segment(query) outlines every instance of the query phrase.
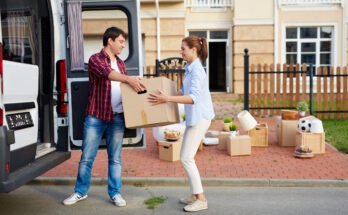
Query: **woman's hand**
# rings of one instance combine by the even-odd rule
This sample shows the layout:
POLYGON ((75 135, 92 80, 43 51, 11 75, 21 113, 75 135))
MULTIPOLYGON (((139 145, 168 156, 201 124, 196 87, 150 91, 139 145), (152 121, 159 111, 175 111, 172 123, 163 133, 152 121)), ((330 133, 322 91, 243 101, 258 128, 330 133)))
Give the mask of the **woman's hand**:
POLYGON ((155 93, 150 93, 148 99, 149 102, 153 104, 159 104, 169 102, 169 97, 164 94, 161 90, 157 90, 157 92, 155 93))

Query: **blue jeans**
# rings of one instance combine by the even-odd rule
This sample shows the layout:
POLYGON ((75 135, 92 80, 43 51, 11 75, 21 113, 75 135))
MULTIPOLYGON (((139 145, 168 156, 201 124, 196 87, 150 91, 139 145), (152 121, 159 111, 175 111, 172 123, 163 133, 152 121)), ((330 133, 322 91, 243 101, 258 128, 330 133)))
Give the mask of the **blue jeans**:
POLYGON ((79 165, 75 188, 75 192, 81 195, 86 195, 90 186, 92 166, 100 144, 104 132, 105 132, 108 157, 108 193, 110 198, 119 193, 122 185, 122 179, 121 177, 122 169, 121 152, 125 127, 124 116, 122 115, 114 115, 114 119, 111 122, 98 119, 90 115, 85 118, 82 145, 82 153, 79 165))

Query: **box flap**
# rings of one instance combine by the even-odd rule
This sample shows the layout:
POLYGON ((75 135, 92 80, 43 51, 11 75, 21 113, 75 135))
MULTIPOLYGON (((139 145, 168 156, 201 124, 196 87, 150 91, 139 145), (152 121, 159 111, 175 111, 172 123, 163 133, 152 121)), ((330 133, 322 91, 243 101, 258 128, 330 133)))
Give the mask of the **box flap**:
POLYGON ((160 141, 157 143, 161 146, 171 147, 172 146, 175 144, 181 144, 181 142, 179 141, 172 141, 174 142, 166 141, 160 141))

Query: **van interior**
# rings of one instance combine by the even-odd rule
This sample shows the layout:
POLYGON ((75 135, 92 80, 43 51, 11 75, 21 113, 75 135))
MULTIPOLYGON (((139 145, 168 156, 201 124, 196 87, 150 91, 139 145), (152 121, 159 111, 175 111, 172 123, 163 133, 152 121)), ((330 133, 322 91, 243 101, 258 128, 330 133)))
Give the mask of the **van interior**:
POLYGON ((57 135, 54 131, 54 108, 55 102, 53 99, 54 80, 55 80, 54 74, 53 41, 52 29, 53 27, 50 8, 47 0, 28 0, 24 1, 14 0, 5 0, 0 2, 1 14, 1 26, 3 49, 4 70, 3 89, 5 112, 5 123, 9 124, 10 120, 15 121, 13 128, 15 135, 15 144, 11 145, 11 171, 14 171, 22 166, 27 164, 29 160, 36 159, 46 154, 56 150, 57 144, 57 135), (28 129, 24 129, 19 125, 24 123, 21 117, 31 119, 32 123, 29 123, 23 126, 35 128, 28 131, 23 131, 28 129), (35 77, 26 76, 26 71, 36 70, 32 68, 36 68, 37 73, 32 73, 35 77), (36 137, 36 140, 28 140, 28 132, 30 132, 30 137, 36 137), (37 94, 36 99, 28 98, 27 94, 30 94, 32 98, 35 93, 37 94), (16 82, 16 90, 10 87, 16 82), (35 88, 38 92, 30 92, 35 88), (32 125, 37 121, 37 126, 32 125), (14 159, 20 157, 24 159, 14 159))

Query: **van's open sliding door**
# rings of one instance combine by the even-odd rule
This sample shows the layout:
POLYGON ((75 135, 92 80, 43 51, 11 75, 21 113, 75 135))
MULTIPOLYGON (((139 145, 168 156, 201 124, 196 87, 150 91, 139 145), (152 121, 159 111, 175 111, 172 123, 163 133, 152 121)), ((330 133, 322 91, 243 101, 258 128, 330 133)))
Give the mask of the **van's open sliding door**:
POLYGON ((66 58, 61 56, 56 48, 54 41, 59 39, 59 34, 54 27, 59 25, 56 11, 57 11, 58 1, 42 0, 0 0, 0 39, 1 49, 0 62, 1 66, 0 73, 0 112, 1 116, 0 125, 0 192, 9 192, 32 180, 70 158, 67 136, 67 132, 63 135, 58 131, 56 119, 57 118, 55 92, 55 68, 56 60, 66 58))
MULTIPOLYGON (((130 0, 128 1, 110 1, 97 0, 93 1, 82 1, 82 9, 81 14, 68 12, 74 5, 67 3, 67 13, 68 17, 66 19, 70 22, 68 26, 68 40, 69 44, 67 50, 68 68, 69 121, 70 139, 73 145, 77 146, 81 146, 82 138, 83 125, 88 96, 88 60, 91 55, 98 52, 103 48, 102 37, 105 30, 112 26, 116 26, 124 30, 128 35, 126 47, 121 54, 120 58, 125 62, 127 69, 128 75, 142 75, 140 34, 139 19, 139 1, 130 0), (79 17, 81 17, 83 40, 78 44, 76 43, 72 44, 72 41, 79 41, 74 27, 79 23, 79 17), (77 58, 73 58, 76 53, 80 53, 77 58)), ((124 146, 137 147, 144 147, 144 133, 143 129, 127 129, 125 135, 124 142, 124 146)), ((106 145, 104 140, 100 146, 106 145)))

